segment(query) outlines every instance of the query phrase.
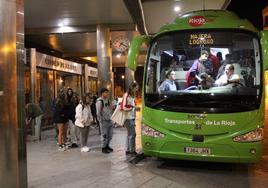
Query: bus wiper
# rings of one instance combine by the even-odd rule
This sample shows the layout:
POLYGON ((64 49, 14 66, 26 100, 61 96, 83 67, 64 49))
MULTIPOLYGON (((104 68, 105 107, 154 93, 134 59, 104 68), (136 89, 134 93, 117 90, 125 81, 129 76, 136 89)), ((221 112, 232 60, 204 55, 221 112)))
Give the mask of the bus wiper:
POLYGON ((170 98, 171 97, 169 97, 166 95, 163 96, 165 97, 161 99, 151 105, 151 107, 154 107, 165 101, 170 98))
POLYGON ((252 105, 243 103, 240 101, 200 101, 198 102, 197 103, 197 104, 206 105, 204 104, 211 105, 215 105, 213 104, 220 105, 225 105, 226 107, 229 106, 229 107, 232 106, 240 107, 250 109, 254 109, 254 107, 252 105))

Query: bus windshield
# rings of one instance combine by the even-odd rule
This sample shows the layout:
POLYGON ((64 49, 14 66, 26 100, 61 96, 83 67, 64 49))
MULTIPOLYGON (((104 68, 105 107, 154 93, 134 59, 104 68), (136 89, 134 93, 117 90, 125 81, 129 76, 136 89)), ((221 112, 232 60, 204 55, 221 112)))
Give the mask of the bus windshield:
POLYGON ((237 111, 245 111, 258 108, 260 103, 262 87, 261 58, 259 40, 255 34, 240 30, 202 30, 180 31, 163 34, 154 39, 151 44, 147 60, 145 87, 145 104, 155 108, 160 107, 169 110, 193 112, 201 108, 206 111, 221 112, 228 112, 228 110, 237 111))

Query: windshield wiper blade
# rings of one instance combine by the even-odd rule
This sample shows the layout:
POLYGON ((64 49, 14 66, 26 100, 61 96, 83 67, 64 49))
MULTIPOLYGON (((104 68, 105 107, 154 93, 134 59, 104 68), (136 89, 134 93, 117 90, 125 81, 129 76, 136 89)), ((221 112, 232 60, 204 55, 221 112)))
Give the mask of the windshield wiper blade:
POLYGON ((246 104, 240 101, 219 101, 221 100, 216 101, 212 100, 214 101, 204 101, 196 102, 196 104, 207 105, 205 104, 210 105, 214 105, 214 104, 218 106, 218 105, 222 105, 226 107, 240 107, 248 109, 252 109, 251 110, 255 108, 255 107, 249 104, 246 104))
POLYGON ((151 105, 151 107, 154 107, 160 104, 170 98, 172 97, 164 95, 164 98, 161 99, 151 105))

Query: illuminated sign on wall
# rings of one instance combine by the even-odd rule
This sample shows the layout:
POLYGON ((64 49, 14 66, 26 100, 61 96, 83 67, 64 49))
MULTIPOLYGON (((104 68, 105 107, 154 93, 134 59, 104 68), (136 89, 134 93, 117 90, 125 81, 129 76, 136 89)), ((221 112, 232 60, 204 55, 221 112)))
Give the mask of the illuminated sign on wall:
POLYGON ((93 77, 98 77, 98 72, 97 68, 92 67, 88 67, 88 76, 93 77))
POLYGON ((82 75, 82 65, 77 63, 66 60, 48 55, 36 52, 36 66, 50 69, 62 71, 71 73, 78 74, 82 75))

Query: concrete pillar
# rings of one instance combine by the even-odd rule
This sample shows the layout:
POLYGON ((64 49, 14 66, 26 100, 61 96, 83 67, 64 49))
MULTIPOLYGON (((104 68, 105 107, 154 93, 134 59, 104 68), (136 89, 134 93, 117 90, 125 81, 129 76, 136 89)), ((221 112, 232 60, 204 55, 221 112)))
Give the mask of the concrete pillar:
MULTIPOLYGON (((125 67, 125 76, 126 74, 125 79, 126 77, 125 81, 126 91, 130 85, 135 79, 135 72, 128 68, 127 62, 127 58, 126 58, 125 67)), ((131 41, 133 37, 133 36, 132 32, 127 32, 126 35, 127 38, 131 41)), ((128 51, 125 52, 126 56, 127 57, 128 51)))
POLYGON ((85 85, 84 83, 85 87, 85 93, 91 92, 93 92, 89 90, 88 80, 89 76, 89 67, 90 66, 86 65, 84 67, 84 77, 85 85))
POLYGON ((24 0, 0 0, 0 47, 0 112, 1 116, 0 121, 0 146, 1 150, 0 155, 0 187, 12 187, 16 188, 21 187, 27 187, 27 174, 26 153, 26 149, 24 133, 24 116, 25 118, 24 109, 25 104, 24 101, 24 64, 25 60, 24 42, 24 0))
POLYGON ((111 37, 110 33, 110 29, 107 26, 103 25, 97 25, 97 48, 98 68, 98 85, 99 89, 103 87, 105 87, 110 91, 111 95, 113 94, 112 83, 113 83, 112 76, 112 56, 110 44, 111 37))
POLYGON ((36 77, 36 50, 35 48, 31 48, 30 51, 30 74, 31 90, 31 102, 33 103, 37 103, 38 100, 36 94, 37 93, 36 88, 36 82, 37 84, 36 77))

